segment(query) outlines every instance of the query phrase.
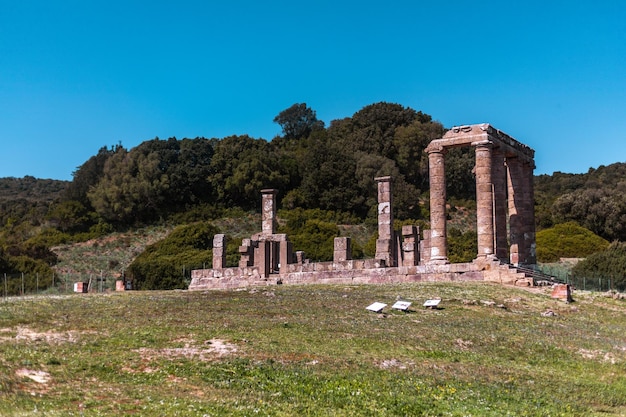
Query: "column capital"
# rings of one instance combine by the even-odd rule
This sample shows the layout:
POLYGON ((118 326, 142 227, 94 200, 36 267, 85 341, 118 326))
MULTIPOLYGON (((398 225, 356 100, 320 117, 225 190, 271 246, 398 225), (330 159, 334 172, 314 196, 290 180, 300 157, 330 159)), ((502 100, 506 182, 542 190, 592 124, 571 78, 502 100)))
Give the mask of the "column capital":
POLYGON ((471 143, 471 146, 478 148, 492 147, 494 146, 494 142, 488 139, 483 139, 485 140, 476 141, 471 143))
POLYGON ((374 180, 377 182, 390 182, 392 181, 392 177, 390 176, 383 176, 379 177, 375 177, 374 180))
POLYGON ((448 149, 441 144, 440 144, 433 141, 426 147, 424 151, 430 155, 431 154, 445 154, 447 150, 448 149))

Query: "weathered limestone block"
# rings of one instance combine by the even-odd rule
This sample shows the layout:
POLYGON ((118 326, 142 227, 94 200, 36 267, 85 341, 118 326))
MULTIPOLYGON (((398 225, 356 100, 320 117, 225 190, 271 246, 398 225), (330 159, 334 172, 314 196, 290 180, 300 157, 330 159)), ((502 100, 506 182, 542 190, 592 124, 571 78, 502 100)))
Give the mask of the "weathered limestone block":
POLYGON ((567 302, 571 302, 573 301, 571 293, 571 288, 569 284, 558 284, 553 287, 553 290, 551 296, 552 298, 559 299, 563 300, 567 302))
POLYGON ((381 266, 397 266, 396 258, 394 250, 395 248, 393 243, 395 238, 393 230, 393 212, 392 189, 392 184, 390 176, 374 178, 378 185, 378 238, 376 246, 376 253, 375 257, 381 264, 381 266))
POLYGON ((419 247, 419 230, 417 226, 411 225, 407 225, 402 227, 402 237, 403 235, 402 250, 403 255, 402 258, 402 266, 413 266, 418 264, 420 260, 419 247))
POLYGON ((380 262, 380 267, 390 267, 394 266, 394 260, 392 256, 393 252, 393 240, 389 239, 376 239, 376 254, 375 256, 376 260, 380 262))
POLYGON ((262 196, 262 234, 267 235, 271 235, 275 233, 276 229, 276 200, 277 190, 273 189, 265 189, 261 190, 262 196))
POLYGON ((226 238, 225 234, 216 234, 213 239, 213 269, 220 269, 225 267, 226 261, 226 238))
POLYGON ((351 239, 348 237, 335 237, 334 240, 334 254, 333 258, 334 262, 341 262, 353 259, 352 258, 351 247, 351 239))

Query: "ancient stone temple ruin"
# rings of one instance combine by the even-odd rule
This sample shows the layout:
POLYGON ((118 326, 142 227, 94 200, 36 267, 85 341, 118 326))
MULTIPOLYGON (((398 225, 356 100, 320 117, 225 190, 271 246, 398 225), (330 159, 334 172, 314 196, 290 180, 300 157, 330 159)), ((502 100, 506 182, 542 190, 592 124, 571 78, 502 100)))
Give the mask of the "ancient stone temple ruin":
POLYGON ((263 285, 310 283, 335 283, 340 284, 427 281, 484 280, 517 285, 532 285, 532 280, 515 267, 535 264, 535 244, 533 190, 534 151, 502 132, 487 124, 454 127, 440 139, 433 140, 426 149, 429 157, 431 229, 420 231, 417 226, 403 226, 400 234, 393 230, 393 182, 391 177, 376 177, 378 189, 378 236, 374 259, 353 260, 351 254, 351 239, 347 237, 335 237, 333 262, 310 262, 302 251, 295 251, 287 235, 276 233, 276 190, 270 189, 262 190, 262 231, 244 240, 239 248, 240 258, 238 267, 225 267, 225 234, 215 235, 213 245, 213 269, 193 270, 189 290, 222 289, 263 285), (478 248, 476 259, 468 263, 449 263, 447 256, 446 223, 445 154, 448 149, 462 146, 474 146, 476 154, 475 173, 476 181, 478 248))
POLYGON ((531 265, 536 263, 533 178, 534 162, 534 151, 502 132, 487 124, 454 127, 440 139, 433 140, 426 149, 429 158, 431 230, 429 261, 447 263, 445 157, 446 150, 457 147, 472 146, 475 150, 475 166, 477 214, 478 258, 496 258, 514 265, 531 265))

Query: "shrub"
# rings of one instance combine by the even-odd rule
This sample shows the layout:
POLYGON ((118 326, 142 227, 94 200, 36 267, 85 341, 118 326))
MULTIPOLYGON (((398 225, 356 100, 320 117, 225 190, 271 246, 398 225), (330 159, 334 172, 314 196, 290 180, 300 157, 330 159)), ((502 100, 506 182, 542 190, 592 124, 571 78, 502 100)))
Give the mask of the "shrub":
POLYGON ((609 246, 609 242, 593 233, 589 230, 580 226, 575 222, 569 222, 558 224, 551 228, 543 230, 537 233, 536 237, 537 247, 537 260, 540 262, 553 262, 557 261, 561 258, 580 258, 588 256, 593 253, 604 250, 609 246))
POLYGON ((288 235, 293 244, 294 249, 305 251, 305 256, 313 261, 329 261, 333 259, 334 247, 334 238, 340 236, 339 228, 333 223, 312 219, 308 219, 301 227, 288 235))
POLYGON ((614 287, 621 291, 626 290, 626 243, 620 242, 615 242, 609 246, 606 250, 592 254, 585 259, 579 262, 572 270, 572 276, 575 278, 588 278, 593 277, 610 278, 613 282, 614 287))
POLYGON ((476 231, 471 230, 464 233, 458 229, 454 228, 450 228, 447 235, 448 243, 448 257, 450 262, 455 263, 469 262, 476 258, 478 252, 477 235, 476 231))
POLYGON ((133 282, 134 288, 143 290, 185 289, 188 285, 190 270, 212 266, 212 244, 214 235, 219 233, 218 229, 209 223, 202 222, 178 227, 164 239, 146 248, 132 263, 128 269, 128 276, 133 282))

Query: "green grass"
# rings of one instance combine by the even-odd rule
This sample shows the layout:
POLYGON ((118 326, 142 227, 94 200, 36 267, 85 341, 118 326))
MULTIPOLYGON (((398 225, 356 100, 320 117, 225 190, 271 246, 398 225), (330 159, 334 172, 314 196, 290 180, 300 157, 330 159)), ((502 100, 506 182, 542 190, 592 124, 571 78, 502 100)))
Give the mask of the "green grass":
POLYGON ((616 416, 626 414, 626 301, 587 292, 574 294, 576 302, 568 305, 541 293, 481 283, 427 283, 419 284, 355 286, 283 286, 228 292, 136 292, 13 299, 0 303, 0 416, 215 416, 219 415, 314 416, 616 416), (387 309, 382 315, 364 310, 374 300, 392 305, 397 298, 414 302, 409 313, 387 309), (441 296, 440 310, 423 309, 424 300, 441 296), (36 382, 36 370, 47 380, 36 382), (550 309, 556 316, 541 315, 550 309))

